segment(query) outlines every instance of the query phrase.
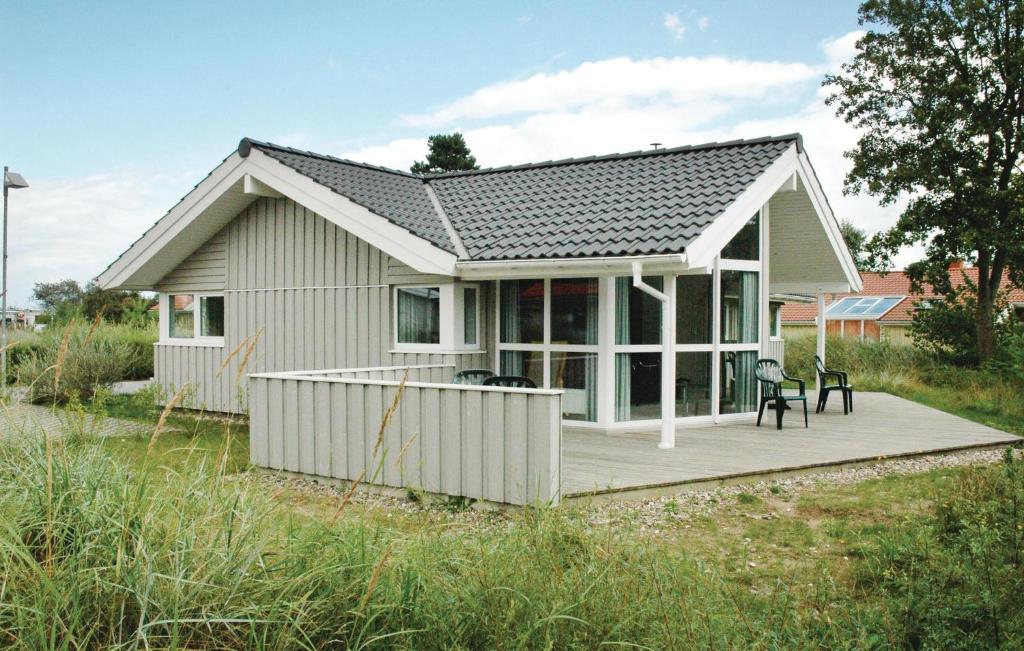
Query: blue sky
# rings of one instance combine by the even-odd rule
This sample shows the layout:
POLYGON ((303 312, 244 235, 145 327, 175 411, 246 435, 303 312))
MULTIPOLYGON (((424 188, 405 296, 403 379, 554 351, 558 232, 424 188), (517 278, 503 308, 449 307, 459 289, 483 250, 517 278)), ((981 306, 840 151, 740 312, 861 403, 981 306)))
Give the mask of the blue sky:
POLYGON ((72 277, 84 281, 98 273, 247 136, 403 168, 422 155, 427 134, 461 129, 483 165, 643 148, 654 141, 672 144, 800 131, 830 196, 847 215, 875 231, 895 215, 868 198, 841 198, 842 151, 856 136, 821 103, 820 77, 850 54, 858 27, 854 2, 617 2, 601 3, 232 3, 6 3, 0 28, 7 63, 0 68, 0 160, 23 174, 34 187, 12 195, 12 301, 25 302, 35 281, 72 277))

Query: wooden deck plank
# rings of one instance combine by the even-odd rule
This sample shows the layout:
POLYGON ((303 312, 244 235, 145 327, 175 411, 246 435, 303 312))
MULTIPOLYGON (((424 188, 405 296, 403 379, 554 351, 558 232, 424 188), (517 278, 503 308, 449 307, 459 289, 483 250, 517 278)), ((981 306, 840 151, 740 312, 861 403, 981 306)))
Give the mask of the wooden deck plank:
POLYGON ((677 430, 676 449, 658 450, 658 431, 611 433, 565 428, 562 441, 562 495, 637 489, 759 473, 767 474, 810 467, 833 465, 880 458, 1019 442, 1021 438, 926 406, 883 393, 857 393, 854 413, 844 416, 837 400, 823 414, 810 414, 810 428, 804 429, 799 407, 787 414, 781 431, 775 429, 773 415, 767 416, 759 429, 752 421, 701 427, 682 427, 677 430))

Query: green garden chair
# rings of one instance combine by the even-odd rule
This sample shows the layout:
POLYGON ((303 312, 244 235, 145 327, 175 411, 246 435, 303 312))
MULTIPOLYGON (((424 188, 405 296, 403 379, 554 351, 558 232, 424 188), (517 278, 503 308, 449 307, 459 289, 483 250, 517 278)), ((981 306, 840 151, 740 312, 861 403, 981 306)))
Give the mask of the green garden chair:
POLYGON ((488 378, 496 376, 494 372, 488 369, 466 369, 456 373, 453 380, 453 384, 478 385, 482 385, 488 378))
POLYGON ((844 415, 853 411, 853 386, 849 384, 846 372, 827 368, 819 356, 815 355, 814 360, 819 382, 819 388, 816 413, 822 412, 825 408, 830 391, 840 391, 843 396, 844 415), (836 381, 829 385, 830 378, 836 381))
POLYGON ((528 377, 520 376, 494 376, 486 379, 483 383, 484 386, 496 386, 512 388, 537 388, 535 382, 528 377))
POLYGON ((771 403, 776 412, 777 429, 782 429, 783 414, 788 407, 788 403, 799 401, 803 403, 805 422, 805 428, 809 426, 804 380, 787 375, 782 367, 776 360, 767 358, 757 360, 754 371, 760 387, 760 402, 756 426, 760 426, 764 410, 767 404, 771 403), (785 394, 781 383, 787 380, 798 383, 798 394, 785 394))

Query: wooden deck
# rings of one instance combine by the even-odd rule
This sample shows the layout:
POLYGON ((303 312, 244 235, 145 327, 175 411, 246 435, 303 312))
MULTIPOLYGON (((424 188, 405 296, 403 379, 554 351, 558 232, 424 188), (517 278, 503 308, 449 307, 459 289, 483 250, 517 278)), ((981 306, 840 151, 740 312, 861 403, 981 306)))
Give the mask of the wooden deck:
POLYGON ((786 415, 782 431, 775 429, 774 414, 767 412, 760 428, 749 422, 677 429, 676 449, 658 450, 659 432, 609 433, 565 428, 562 440, 562 495, 567 498, 598 494, 633 492, 638 495, 660 493, 745 478, 802 472, 809 469, 869 462, 885 457, 896 457, 1016 443, 1022 438, 934 409, 884 393, 857 393, 854 413, 843 416, 840 396, 832 396, 826 413, 813 414, 814 397, 809 398, 810 427, 805 430, 799 405, 786 415))

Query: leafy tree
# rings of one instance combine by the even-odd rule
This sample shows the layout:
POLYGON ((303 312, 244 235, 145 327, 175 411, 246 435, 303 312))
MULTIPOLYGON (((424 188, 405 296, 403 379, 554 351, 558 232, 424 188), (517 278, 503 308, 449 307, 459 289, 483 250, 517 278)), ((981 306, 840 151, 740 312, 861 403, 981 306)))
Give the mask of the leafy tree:
POLYGON ((857 56, 837 75, 828 75, 824 83, 834 91, 827 101, 842 118, 862 133, 855 149, 848 153, 854 165, 846 180, 847 191, 872 193, 889 204, 906 195, 910 202, 894 227, 875 236, 869 246, 872 259, 887 264, 896 251, 908 244, 926 244, 927 259, 910 274, 916 285, 926 282, 949 291, 948 262, 952 259, 969 259, 980 269, 973 309, 974 346, 981 361, 992 356, 996 341, 996 299, 1002 278, 1009 272, 1017 283, 1024 282, 1024 181, 1019 170, 1024 149, 1024 8, 1018 1, 984 2, 980 0, 867 0, 859 8, 860 23, 872 27, 857 43, 857 56))
POLYGON ((866 231, 858 227, 850 220, 846 219, 840 221, 840 229, 844 240, 856 264, 858 270, 862 271, 869 270, 866 248, 868 237, 866 231))
POLYGON ((85 318, 94 319, 98 314, 102 314, 105 319, 114 323, 120 323, 130 320, 137 322, 145 320, 146 309, 153 304, 152 300, 144 299, 138 291, 108 290, 100 288, 96 283, 90 282, 86 287, 82 295, 81 304, 81 312, 85 318))
MULTIPOLYGON (((967 277, 963 275, 963 283, 946 288, 941 298, 925 299, 917 304, 909 333, 916 345, 949 358, 955 363, 962 364, 966 363, 973 364, 978 362, 975 332, 975 316, 977 309, 977 286, 967 277)), ((1016 329, 1016 320, 1007 316, 1008 306, 1004 293, 998 293, 995 299, 997 315, 994 334, 997 345, 1006 342, 1016 329)))
POLYGON ((458 132, 450 134, 438 134, 428 137, 428 152, 425 161, 418 161, 413 164, 410 169, 413 173, 422 174, 433 174, 446 172, 472 170, 479 169, 475 158, 471 153, 462 134, 458 132))
POLYGON ((92 281, 83 289, 76 280, 69 279, 51 283, 35 283, 33 297, 56 322, 66 322, 75 315, 92 320, 101 312, 106 320, 115 323, 128 322, 142 324, 152 317, 147 310, 155 301, 146 298, 136 291, 114 290, 104 290, 92 281))
POLYGON ((63 305, 69 303, 79 303, 82 298, 83 291, 78 282, 72 279, 66 279, 60 281, 35 283, 33 290, 32 298, 47 312, 54 313, 63 305))

